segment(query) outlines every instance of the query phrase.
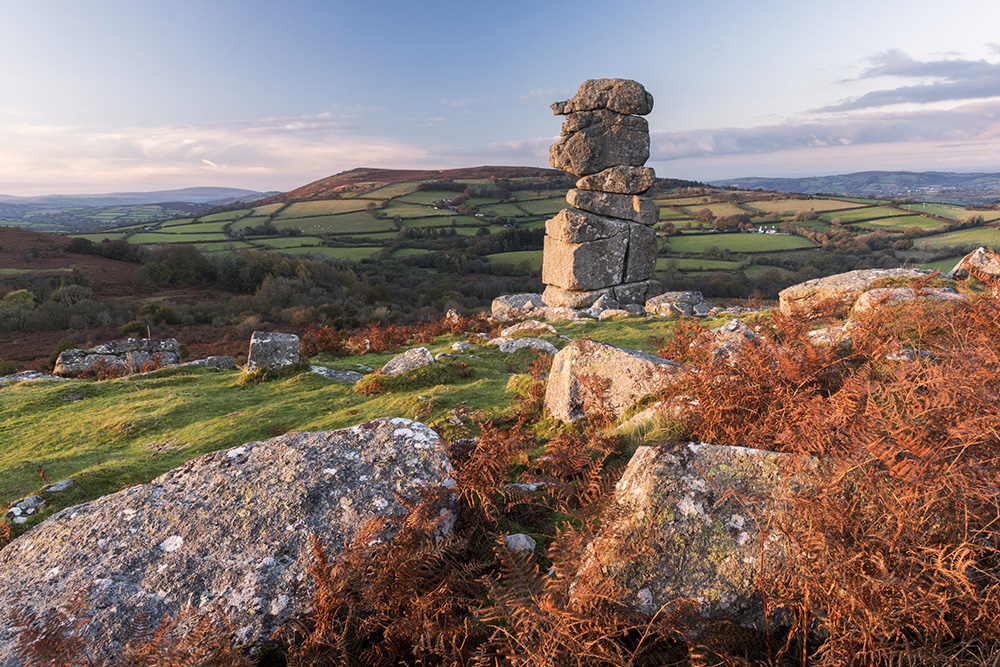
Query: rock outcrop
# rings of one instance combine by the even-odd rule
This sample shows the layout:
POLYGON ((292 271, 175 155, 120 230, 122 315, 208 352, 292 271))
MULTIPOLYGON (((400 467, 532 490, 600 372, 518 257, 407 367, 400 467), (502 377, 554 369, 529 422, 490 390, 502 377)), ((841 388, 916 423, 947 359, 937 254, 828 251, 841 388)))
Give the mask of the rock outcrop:
POLYGON ((851 319, 858 318, 872 311, 915 302, 947 302, 955 304, 968 302, 968 297, 951 288, 925 288, 918 290, 907 287, 891 287, 889 288, 878 288, 866 291, 859 296, 850 311, 851 319))
POLYGON ((434 357, 426 347, 418 347, 406 351, 398 355, 385 364, 381 370, 382 374, 387 375, 396 375, 419 367, 428 364, 435 363, 434 357))
POLYGON ((753 449, 681 442, 638 448, 616 488, 615 501, 621 510, 593 546, 579 576, 590 579, 596 576, 609 577, 627 591, 626 603, 649 615, 683 597, 697 601, 707 618, 733 617, 746 626, 756 626, 764 620, 759 580, 761 572, 772 572, 787 558, 786 539, 771 520, 782 512, 781 498, 803 486, 801 470, 792 475, 793 466, 815 466, 810 459, 753 449))
POLYGON ((675 316, 682 315, 688 317, 696 316, 701 317, 707 316, 713 307, 703 298, 702 293, 697 291, 675 291, 673 292, 665 292, 646 301, 644 307, 646 312, 653 315, 668 316, 675 316))
POLYGON ((299 337, 293 334, 255 331, 252 335, 248 354, 247 371, 251 371, 261 368, 275 369, 299 363, 300 344, 299 337))
POLYGON ((56 362, 53 373, 65 377, 74 377, 84 374, 100 365, 110 369, 127 372, 136 372, 151 363, 161 366, 177 364, 180 359, 180 348, 178 342, 173 338, 163 339, 126 338, 109 342, 90 349, 68 349, 61 352, 56 362))
POLYGON ((679 364, 639 351, 631 350, 591 340, 579 339, 570 343, 554 356, 546 387, 545 406, 551 415, 564 421, 574 421, 584 416, 588 410, 600 410, 610 417, 616 418, 643 397, 657 391, 678 377, 683 370, 679 364))
POLYGON ((917 279, 927 275, 929 271, 918 269, 894 268, 896 269, 863 269, 811 280, 789 287, 779 293, 779 308, 784 315, 798 312, 808 315, 820 315, 833 317, 846 315, 859 296, 864 292, 877 286, 880 281, 895 279, 900 280, 917 279))
MULTIPOLYGON (((273 439, 207 454, 151 481, 57 513, 0 551, 0 667, 23 664, 15 657, 14 629, 10 614, 20 608, 40 615, 70 602, 78 592, 87 593, 90 619, 79 631, 97 661, 118 656, 133 620, 144 613, 151 628, 187 607, 196 612, 222 611, 233 625, 239 644, 264 642, 276 628, 310 608, 313 581, 307 570, 313 562, 311 535, 319 537, 332 557, 371 519, 378 516, 400 516, 407 511, 395 494, 416 499, 421 487, 450 484, 450 465, 435 431, 412 420, 383 418, 338 431, 288 434, 273 439)), ((444 508, 442 531, 453 517, 444 508)))
POLYGON ((961 259, 948 275, 955 279, 963 279, 971 276, 983 282, 1000 280, 1000 256, 992 248, 991 250, 981 246, 961 259))
POLYGON ((544 301, 550 307, 587 308, 603 297, 610 297, 619 304, 641 304, 661 290, 659 283, 652 279, 656 260, 656 235, 652 227, 659 219, 658 208, 651 199, 641 196, 653 183, 653 171, 643 166, 649 156, 649 134, 647 122, 641 117, 652 110, 652 97, 638 82, 622 79, 598 79, 585 81, 572 99, 551 105, 556 115, 566 115, 561 137, 550 149, 549 165, 582 177, 567 195, 568 207, 547 222, 543 258, 544 301))

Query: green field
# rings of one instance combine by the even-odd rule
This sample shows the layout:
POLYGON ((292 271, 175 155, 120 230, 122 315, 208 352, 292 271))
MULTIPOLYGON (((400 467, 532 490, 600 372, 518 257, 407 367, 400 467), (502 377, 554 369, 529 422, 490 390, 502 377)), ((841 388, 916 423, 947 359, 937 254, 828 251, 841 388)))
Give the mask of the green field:
POLYGON ((182 243, 195 243, 209 241, 219 241, 227 239, 224 235, 220 234, 203 233, 179 234, 144 232, 129 237, 128 242, 138 244, 159 244, 182 243))
POLYGON ((384 249, 384 246, 356 246, 352 247, 330 248, 332 247, 313 247, 305 248, 301 247, 280 249, 281 254, 305 255, 316 255, 341 259, 347 259, 353 261, 358 261, 366 258, 384 249))
POLYGON ((210 232, 223 233, 225 226, 234 224, 228 221, 202 222, 178 221, 177 224, 163 224, 159 229, 166 233, 174 233, 181 234, 193 232, 196 233, 206 233, 210 232))
POLYGON ((939 271, 943 273, 951 271, 962 257, 960 256, 955 256, 926 263, 921 265, 921 268, 939 271))
MULTIPOLYGON (((374 190, 364 193, 363 197, 370 199, 390 199, 411 193, 416 192, 419 184, 415 182, 403 182, 390 184, 374 190)), ((443 193, 439 193, 438 199, 442 198, 443 193)))
POLYGON ((356 211, 364 211, 368 202, 360 200, 324 200, 320 201, 299 202, 293 203, 282 209, 275 219, 280 220, 295 218, 323 216, 356 211))
POLYGON ((992 228, 975 228, 926 237, 919 240, 921 244, 926 243, 932 248, 936 249, 969 244, 987 246, 995 249, 1000 247, 1000 229, 992 228))
POLYGON ((241 210, 229 211, 203 216, 198 219, 202 222, 207 222, 225 220, 231 220, 251 214, 251 210, 247 209, 239 209, 241 210))
POLYGON ((932 230, 945 227, 948 224, 933 218, 928 218, 918 215, 905 215, 903 216, 895 216, 891 218, 881 219, 857 223, 855 227, 877 229, 885 229, 895 231, 903 231, 911 227, 916 227, 926 230, 932 230))
POLYGON ((293 227, 301 230, 307 234, 354 234, 359 233, 389 231, 395 229, 394 223, 389 219, 378 220, 366 213, 359 212, 345 214, 307 218, 279 219, 274 220, 273 224, 276 228, 281 229, 293 227))
POLYGON ((824 213, 821 217, 826 220, 831 221, 835 218, 839 218, 840 221, 845 224, 867 220, 875 218, 909 215, 908 211, 886 207, 866 207, 861 208, 824 213))
POLYGON ((483 213, 491 216, 496 215, 507 217, 522 217, 529 214, 516 205, 511 203, 502 203, 480 206, 479 209, 483 213))
POLYGON ((855 202, 844 201, 833 199, 777 199, 779 200, 760 201, 748 203, 748 206, 767 213, 789 214, 794 215, 802 211, 814 210, 818 213, 855 208, 862 205, 855 202))
POLYGON ((656 271, 666 271, 672 265, 682 271, 739 270, 740 263, 735 261, 706 259, 698 259, 658 257, 656 264, 656 271))
POLYGON ((393 201, 400 202, 427 205, 431 205, 434 201, 451 199, 461 193, 447 193, 436 191, 429 191, 424 190, 417 191, 395 198, 393 201))
POLYGON ((539 200, 536 199, 524 201, 518 201, 517 204, 520 208, 526 211, 531 215, 540 215, 551 216, 568 206, 564 196, 558 198, 539 200))
POLYGON ((300 236, 302 237, 264 237, 252 239, 254 243, 277 249, 280 248, 307 247, 319 245, 323 240, 318 237, 300 236))
POLYGON ((524 261, 528 261, 534 270, 540 270, 542 266, 543 251, 539 250, 531 250, 527 251, 518 251, 499 253, 487 256, 487 258, 491 263, 501 263, 518 264, 524 261))
POLYGON ((746 210, 732 203, 710 203, 708 204, 697 204, 685 207, 689 215, 693 215, 697 212, 703 209, 708 209, 716 217, 732 215, 748 214, 746 210))
POLYGON ((798 236, 757 234, 745 233, 714 233, 708 234, 673 236, 669 239, 672 251, 676 253, 702 253, 708 248, 713 246, 733 252, 767 252, 814 247, 810 241, 798 236))
POLYGON ((417 204, 399 203, 394 199, 384 211, 388 217, 400 216, 405 219, 438 216, 438 217, 445 217, 455 215, 455 212, 449 209, 436 209, 431 206, 425 206, 417 204))

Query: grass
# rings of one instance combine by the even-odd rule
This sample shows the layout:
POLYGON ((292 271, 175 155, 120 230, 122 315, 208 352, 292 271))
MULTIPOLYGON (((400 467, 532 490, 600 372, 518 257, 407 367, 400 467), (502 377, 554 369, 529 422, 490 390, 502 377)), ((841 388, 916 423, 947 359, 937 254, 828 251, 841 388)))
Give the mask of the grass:
POLYGON ((254 243, 258 243, 271 248, 283 248, 306 247, 319 245, 323 240, 318 237, 300 236, 302 237, 271 237, 254 239, 254 243))
POLYGON ((828 221, 838 217, 844 223, 858 222, 875 218, 909 215, 908 211, 886 207, 865 207, 855 209, 825 213, 821 216, 828 221))
POLYGON ((528 261, 534 270, 540 270, 542 266, 543 252, 540 250, 528 250, 526 251, 516 251, 492 254, 487 256, 488 260, 492 263, 498 263, 502 262, 514 264, 517 264, 523 261, 528 261))
POLYGON ((302 255, 312 255, 357 261, 367 258, 380 251, 386 249, 382 246, 354 246, 350 247, 293 247, 278 249, 275 250, 283 254, 302 255))
POLYGON ((932 248, 936 249, 968 244, 982 245, 994 248, 1000 247, 1000 230, 993 228, 973 228, 926 237, 918 240, 918 244, 926 243, 932 248))
POLYGON ((902 231, 911 227, 916 227, 926 230, 933 230, 945 227, 947 223, 941 221, 933 218, 927 218, 920 215, 903 215, 888 218, 873 220, 859 223, 855 226, 860 228, 883 229, 898 231, 902 231))
POLYGON ((683 271, 718 270, 736 270, 741 266, 739 262, 725 260, 658 257, 656 264, 656 271, 666 271, 669 263, 675 265, 678 269, 683 271))
POLYGON ((543 215, 550 216, 555 214, 568 206, 565 200, 565 192, 563 196, 551 199, 519 201, 517 205, 522 209, 532 215, 543 215))
POLYGON ((129 236, 128 241, 134 244, 159 244, 182 243, 197 243, 211 241, 223 241, 227 239, 223 233, 167 233, 143 232, 129 236))
POLYGON ((939 271, 943 273, 951 271, 962 258, 960 255, 953 257, 942 259, 920 265, 920 268, 939 271))
POLYGON ((370 199, 374 198, 379 199, 390 199, 411 193, 417 191, 418 182, 403 182, 390 184, 376 189, 364 194, 365 198, 370 199))
POLYGON ((423 218, 433 216, 451 216, 455 213, 449 209, 437 209, 428 205, 411 204, 403 202, 392 201, 385 210, 386 214, 390 217, 397 216, 404 218, 423 218))
POLYGON ((708 234, 676 236, 670 237, 672 251, 678 253, 700 253, 713 246, 733 252, 771 252, 781 250, 805 248, 810 248, 814 245, 808 240, 798 236, 773 235, 742 233, 714 233, 708 234))
POLYGON ((346 214, 290 219, 280 218, 273 221, 274 226, 279 229, 295 227, 307 234, 354 234, 368 232, 388 231, 395 228, 393 222, 387 219, 379 220, 364 212, 355 212, 346 214))
POLYGON ((702 209, 709 209, 715 217, 721 216, 747 214, 747 211, 741 207, 731 203, 710 203, 708 204, 693 204, 686 207, 689 214, 693 214, 702 209))
POLYGON ((364 211, 369 202, 361 200, 323 200, 321 201, 297 202, 287 206, 276 216, 276 220, 283 220, 291 218, 297 218, 321 216, 358 211, 364 211))
POLYGON ((817 213, 855 208, 862 205, 856 202, 844 201, 836 199, 780 199, 776 200, 750 202, 748 206, 767 213, 789 213, 793 215, 799 212, 813 210, 817 213))
POLYGON ((233 220, 236 218, 246 216, 252 212, 248 209, 238 209, 240 210, 229 211, 203 216, 198 219, 202 222, 207 222, 229 220, 233 220))

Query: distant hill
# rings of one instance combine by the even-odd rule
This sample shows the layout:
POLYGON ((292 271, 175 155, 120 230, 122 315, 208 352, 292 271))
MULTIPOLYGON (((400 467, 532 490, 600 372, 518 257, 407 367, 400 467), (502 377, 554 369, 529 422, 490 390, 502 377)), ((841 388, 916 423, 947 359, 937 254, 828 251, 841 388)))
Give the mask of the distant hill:
POLYGON ((13 224, 42 232, 83 232, 136 223, 147 223, 187 215, 194 215, 212 208, 253 201, 276 193, 224 187, 194 187, 174 190, 76 195, 50 195, 27 197, 0 195, 0 224, 13 224))
POLYGON ((759 189, 780 192, 811 194, 824 193, 847 196, 885 198, 913 197, 922 201, 938 201, 963 204, 986 205, 1000 200, 1000 173, 911 172, 905 171, 867 171, 845 174, 800 178, 779 178, 751 177, 713 181, 712 185, 752 190, 759 189))
POLYGON ((179 202, 216 205, 244 201, 252 201, 273 194, 237 188, 217 187, 192 187, 180 189, 140 192, 130 192, 95 194, 79 194, 63 195, 59 194, 25 197, 20 197, 0 194, 0 204, 35 206, 103 207, 171 202, 179 202))

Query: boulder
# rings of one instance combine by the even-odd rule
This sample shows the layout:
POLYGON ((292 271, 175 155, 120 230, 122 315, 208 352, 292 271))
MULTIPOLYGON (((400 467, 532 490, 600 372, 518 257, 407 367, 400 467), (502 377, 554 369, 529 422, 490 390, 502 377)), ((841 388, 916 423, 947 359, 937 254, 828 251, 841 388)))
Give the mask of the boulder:
POLYGON ((299 337, 293 334, 270 332, 254 331, 251 338, 246 370, 251 371, 261 368, 275 369, 298 363, 300 350, 299 337))
POLYGON ((621 309, 606 309, 600 311, 597 318, 601 321, 618 317, 628 317, 633 314, 627 310, 621 309))
POLYGON ((585 80, 574 96, 568 100, 554 103, 550 106, 556 116, 583 111, 606 109, 621 114, 633 114, 644 115, 650 113, 653 107, 653 97, 641 84, 633 80, 612 78, 585 80))
POLYGON ((819 315, 836 317, 845 315, 860 295, 874 286, 880 281, 890 279, 917 279, 927 275, 929 271, 918 269, 894 268, 896 269, 863 269, 811 280, 787 288, 779 293, 779 307, 782 314, 788 315, 797 312, 807 315, 819 315))
POLYGON ((615 165, 595 174, 583 177, 576 182, 577 189, 622 194, 641 194, 647 191, 654 183, 655 173, 652 168, 640 166, 615 165))
POLYGON ((128 372, 136 372, 149 362, 156 362, 161 366, 178 364, 180 357, 180 346, 174 338, 160 339, 127 338, 114 341, 88 349, 67 349, 60 353, 53 371, 57 376, 74 377, 85 373, 96 365, 103 364, 111 368, 128 372))
POLYGON ((499 296, 493 300, 491 308, 491 317, 501 322, 515 321, 528 316, 532 311, 547 306, 541 294, 535 293, 521 293, 523 294, 505 295, 499 296))
MULTIPOLYGON (((340 431, 294 433, 204 455, 151 481, 59 512, 0 550, 0 667, 24 664, 15 657, 14 625, 10 613, 19 608, 40 615, 70 603, 78 593, 87 593, 89 620, 77 630, 98 664, 119 656, 133 621, 145 620, 152 628, 183 610, 224 613, 234 628, 238 644, 264 643, 279 626, 309 611, 315 584, 307 569, 315 563, 310 538, 317 535, 331 558, 370 520, 379 516, 401 516, 407 511, 397 495, 414 500, 427 485, 450 485, 450 465, 435 431, 412 420, 382 418, 340 431)), ((453 509, 442 508, 442 530, 448 530, 453 509)), ((379 538, 392 539, 389 530, 379 538)))
POLYGON ((551 325, 547 323, 534 320, 526 320, 517 324, 504 328, 499 335, 502 337, 509 337, 515 333, 528 330, 542 330, 554 335, 558 335, 557 330, 551 325))
POLYGON ((537 338, 528 337, 520 338, 510 338, 501 337, 490 340, 487 344, 497 346, 500 351, 508 354, 512 354, 521 349, 526 347, 538 350, 548 354, 555 354, 559 351, 555 346, 548 342, 537 338))
POLYGON ((435 363, 433 356, 426 347, 413 348, 393 358, 382 367, 381 371, 383 375, 396 375, 419 367, 431 363, 435 363))
POLYGON ((578 576, 589 580, 607 576, 625 590, 624 603, 649 615, 681 598, 695 600, 708 618, 729 617, 746 626, 760 626, 764 619, 759 579, 761 572, 772 573, 787 557, 785 536, 775 527, 768 529, 769 520, 783 511, 782 497, 805 486, 802 474, 789 474, 794 467, 815 465, 807 458, 753 449, 676 441, 653 447, 638 447, 616 487, 614 519, 595 542, 578 576))
POLYGON ((994 279, 1000 279, 1000 256, 993 250, 981 246, 961 259, 948 275, 955 279, 963 279, 971 276, 975 278, 983 278, 983 281, 994 279))
POLYGON ((661 389, 672 381, 679 379, 682 369, 679 364, 642 352, 584 339, 578 339, 570 343, 555 355, 546 386, 545 405, 551 415, 564 421, 574 421, 584 416, 586 410, 600 409, 609 417, 616 418, 640 399, 661 389))
MULTIPOLYGON (((621 283, 629 237, 627 230, 622 233, 609 238, 582 243, 571 243, 549 235, 544 236, 542 279, 547 286, 555 286, 574 291, 600 290, 621 283)), ((547 305, 570 305, 550 301, 546 300, 547 305)))
POLYGON ((651 279, 632 282, 627 282, 614 286, 612 293, 615 299, 621 304, 624 309, 629 310, 633 312, 632 306, 638 304, 645 304, 647 300, 654 295, 662 292, 662 286, 658 280, 651 279))
POLYGON ((645 301, 645 311, 650 314, 664 316, 683 315, 688 317, 696 315, 696 306, 706 314, 711 310, 711 306, 704 299, 701 293, 696 291, 676 291, 672 292, 666 292, 645 301))
POLYGON ((580 176, 587 176, 617 165, 641 166, 648 160, 650 141, 647 122, 639 116, 627 116, 608 111, 589 111, 571 114, 563 125, 561 138, 550 147, 549 162, 552 167, 580 176))
POLYGON ((700 334, 697 340, 708 345, 713 357, 726 359, 734 362, 738 358, 743 347, 757 339, 758 335, 747 325, 742 320, 732 319, 720 326, 700 334))
POLYGON ((627 233, 629 229, 629 223, 623 220, 615 219, 576 209, 563 209, 555 216, 546 221, 546 236, 570 243, 584 243, 607 239, 627 233))
POLYGON ((361 373, 354 371, 341 371, 313 364, 310 368, 311 372, 318 374, 334 382, 351 383, 355 383, 364 377, 361 373))
POLYGON ((853 339, 849 332, 852 327, 845 325, 826 327, 810 331, 805 333, 813 345, 826 345, 835 346, 846 349, 853 347, 853 339))
POLYGON ((566 199, 570 206, 601 216, 627 220, 645 225, 655 225, 659 220, 659 208, 651 198, 634 195, 617 194, 578 189, 571 189, 567 192, 566 199))
POLYGON ((954 304, 968 302, 968 297, 951 288, 925 288, 918 290, 907 287, 874 288, 863 293, 858 297, 850 311, 850 317, 854 319, 859 318, 875 310, 897 306, 918 301, 926 303, 934 302, 941 303, 947 302, 954 304))

